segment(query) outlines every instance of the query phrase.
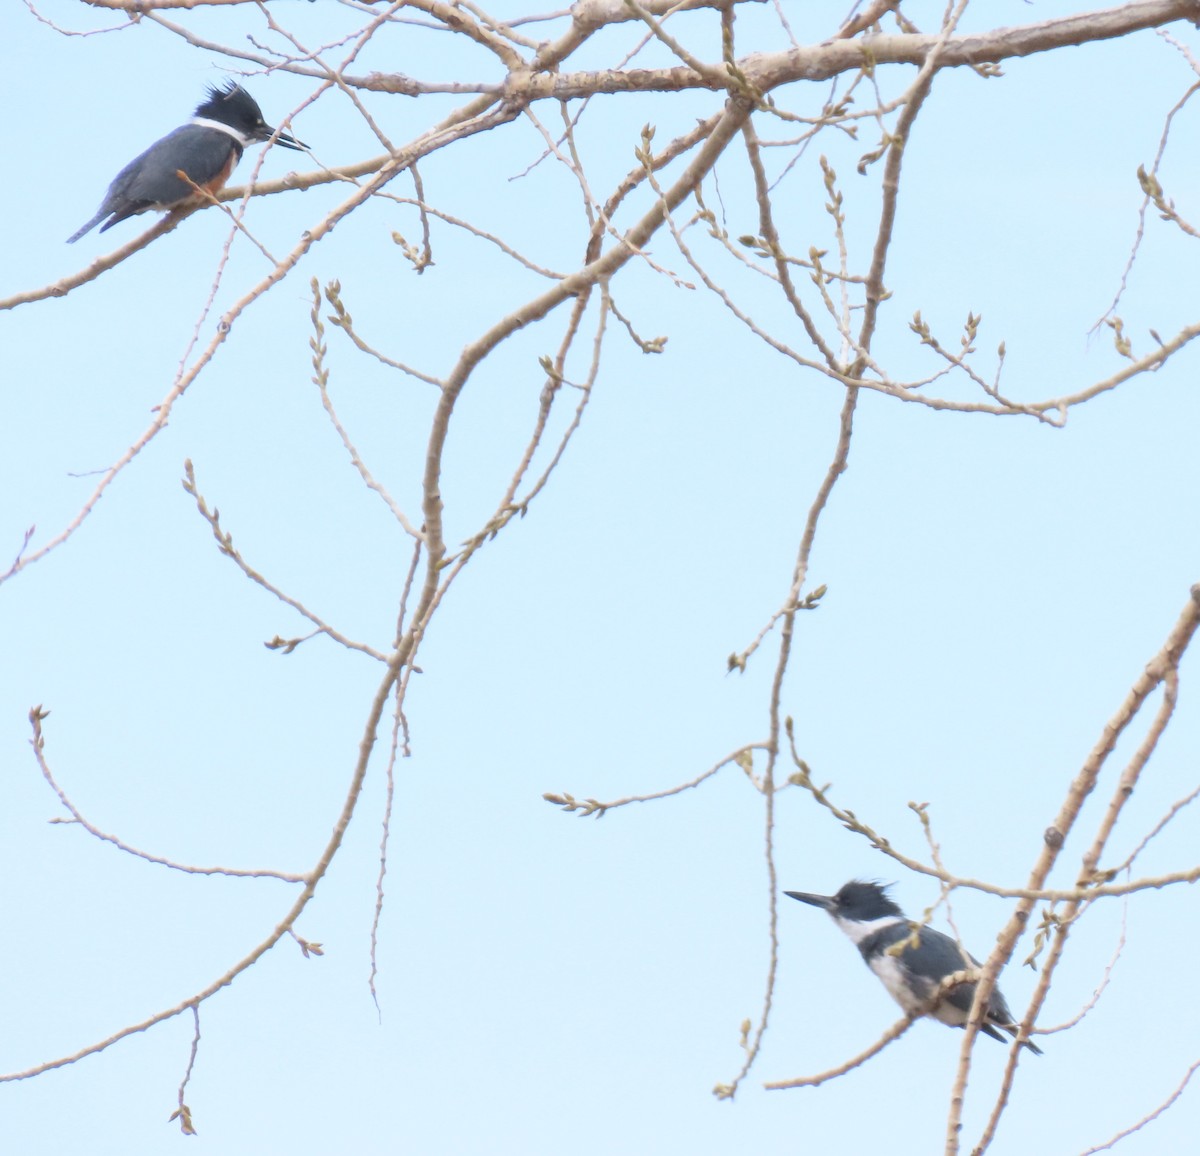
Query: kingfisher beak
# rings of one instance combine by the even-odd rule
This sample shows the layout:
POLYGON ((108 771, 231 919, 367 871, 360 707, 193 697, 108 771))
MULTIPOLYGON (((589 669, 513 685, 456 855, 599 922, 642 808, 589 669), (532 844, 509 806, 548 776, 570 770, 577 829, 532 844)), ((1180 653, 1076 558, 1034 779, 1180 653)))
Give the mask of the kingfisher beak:
POLYGON ((835 900, 831 897, 791 891, 783 893, 792 898, 827 911, 832 910, 835 905, 835 900))
POLYGON ((285 131, 272 128, 265 125, 256 135, 259 140, 266 141, 275 135, 275 143, 289 149, 300 151, 307 150, 308 146, 297 140, 285 131))

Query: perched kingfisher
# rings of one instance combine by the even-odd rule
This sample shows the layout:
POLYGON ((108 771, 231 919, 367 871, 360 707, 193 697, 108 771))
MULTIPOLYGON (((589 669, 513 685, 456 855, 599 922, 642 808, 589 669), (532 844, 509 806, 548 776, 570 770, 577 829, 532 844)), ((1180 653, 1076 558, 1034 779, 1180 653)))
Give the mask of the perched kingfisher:
MULTIPOLYGON (((942 980, 956 972, 978 967, 979 963, 952 938, 936 930, 911 924, 880 883, 854 880, 846 884, 832 897, 789 891, 788 896, 826 911, 858 948, 863 959, 906 1013, 925 1012, 948 1026, 965 1027, 975 993, 975 982, 964 982, 945 993, 933 1009, 928 1006, 942 980)), ((1006 1042, 997 1027, 1015 1037, 1019 1030, 998 987, 992 989, 981 1031, 999 1041, 1006 1042)), ((1026 1038, 1020 1043, 1039 1056, 1042 1050, 1026 1038)))
POLYGON ((223 188, 248 144, 274 137, 279 145, 300 151, 307 147, 287 133, 267 126, 257 103, 238 83, 230 82, 222 86, 210 86, 205 100, 196 107, 193 119, 162 138, 121 170, 112 182, 96 215, 67 240, 72 244, 107 216, 100 233, 126 218, 147 210, 170 210, 201 199, 193 185, 214 194, 223 188))

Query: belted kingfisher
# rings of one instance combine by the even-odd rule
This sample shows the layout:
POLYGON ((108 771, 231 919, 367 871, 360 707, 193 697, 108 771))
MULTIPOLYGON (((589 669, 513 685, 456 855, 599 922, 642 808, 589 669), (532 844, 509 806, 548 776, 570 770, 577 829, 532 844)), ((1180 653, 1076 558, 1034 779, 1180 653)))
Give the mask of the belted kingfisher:
POLYGON ((67 240, 72 244, 108 216, 100 232, 129 217, 149 209, 169 210, 199 198, 193 185, 215 194, 225 185, 248 143, 276 138, 278 144, 301 151, 307 147, 288 134, 267 125, 255 100, 238 83, 230 82, 222 86, 210 86, 205 100, 196 107, 193 120, 169 133, 123 168, 112 182, 96 215, 67 240))
MULTIPOLYGON (((934 1008, 927 1007, 942 980, 955 973, 981 965, 952 938, 928 927, 914 928, 880 883, 854 880, 846 884, 832 897, 789 891, 785 895, 825 910, 857 946, 863 959, 901 1007, 908 1013, 923 1011, 949 1026, 965 1027, 975 993, 975 982, 965 982, 946 992, 934 1008)), ((1016 1037, 1018 1028, 999 989, 994 986, 980 1030, 995 1039, 1006 1042, 997 1027, 1016 1037)), ((1027 1038, 1020 1043, 1039 1056, 1042 1050, 1027 1038)))

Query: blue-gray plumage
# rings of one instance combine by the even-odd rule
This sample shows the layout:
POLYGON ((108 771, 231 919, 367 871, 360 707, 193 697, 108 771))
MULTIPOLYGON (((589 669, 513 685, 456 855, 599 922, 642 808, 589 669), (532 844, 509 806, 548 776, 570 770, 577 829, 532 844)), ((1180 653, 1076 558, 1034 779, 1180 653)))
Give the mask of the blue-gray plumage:
POLYGON ((290 136, 267 125, 256 102, 243 88, 232 82, 221 87, 209 87, 207 98, 197 107, 192 121, 172 131, 128 164, 114 178, 96 215, 67 240, 71 244, 108 217, 100 232, 129 217, 147 210, 165 210, 204 200, 200 189, 214 195, 224 186, 248 144, 274 137, 277 143, 293 150, 307 147, 290 136))
MULTIPOLYGON (((907 1013, 925 1012, 949 1026, 965 1027, 974 997, 975 982, 963 982, 944 994, 933 1009, 927 1008, 944 978, 981 965, 952 938, 934 929, 912 925, 878 882, 852 881, 843 886, 833 897, 788 891, 788 896, 826 911, 857 946, 863 959, 907 1013)), ((1005 1042, 997 1027, 1015 1037, 1019 1030, 998 987, 993 988, 980 1030, 995 1039, 1005 1042)), ((1042 1054, 1040 1048, 1026 1038, 1020 1042, 1035 1054, 1042 1054)))

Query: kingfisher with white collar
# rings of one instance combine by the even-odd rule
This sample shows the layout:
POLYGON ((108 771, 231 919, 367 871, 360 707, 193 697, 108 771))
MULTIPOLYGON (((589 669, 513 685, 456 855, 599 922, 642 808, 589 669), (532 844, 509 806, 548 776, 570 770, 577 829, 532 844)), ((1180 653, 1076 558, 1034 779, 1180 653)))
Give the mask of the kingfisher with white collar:
MULTIPOLYGON (((858 948, 863 959, 906 1013, 927 1013, 948 1026, 965 1027, 975 994, 975 982, 962 982, 943 994, 934 1008, 929 1006, 943 980, 954 973, 980 967, 979 963, 950 936, 909 921, 880 883, 855 880, 844 885, 833 897, 790 891, 785 895, 826 911, 858 948)), ((995 1039, 1006 1043, 998 1028, 1018 1038, 1019 1029, 999 988, 994 986, 979 1030, 995 1039)), ((1020 1044, 1039 1056, 1043 1053, 1032 1041, 1021 1037, 1020 1044)))
POLYGON ((238 83, 230 82, 222 86, 210 86, 206 99, 196 107, 193 119, 162 138, 123 168, 112 182, 96 215, 67 240, 72 244, 107 217, 100 233, 129 217, 147 210, 170 210, 204 199, 198 189, 213 195, 223 188, 248 144, 272 139, 289 149, 303 150, 307 147, 288 134, 268 126, 256 101, 238 83))

